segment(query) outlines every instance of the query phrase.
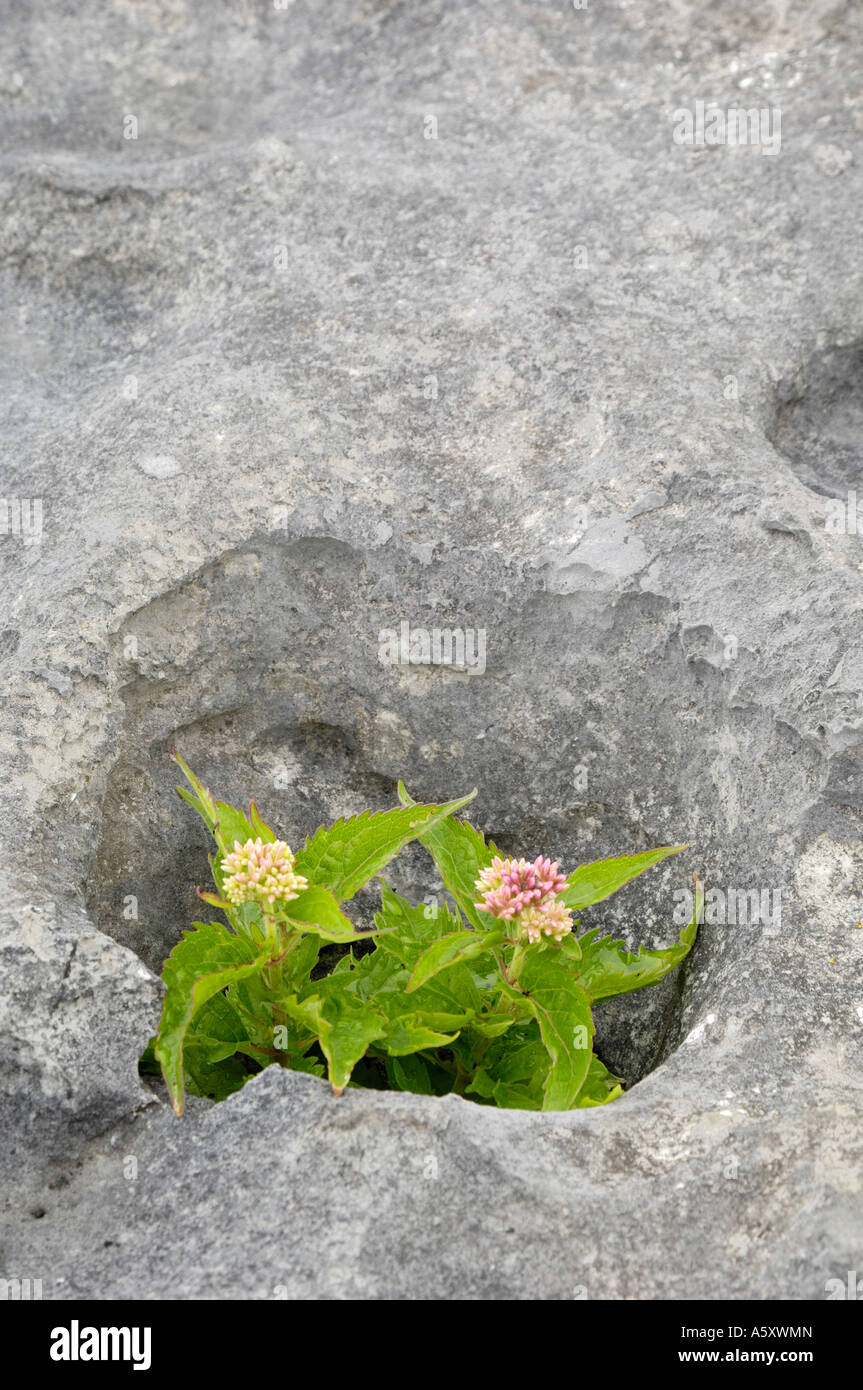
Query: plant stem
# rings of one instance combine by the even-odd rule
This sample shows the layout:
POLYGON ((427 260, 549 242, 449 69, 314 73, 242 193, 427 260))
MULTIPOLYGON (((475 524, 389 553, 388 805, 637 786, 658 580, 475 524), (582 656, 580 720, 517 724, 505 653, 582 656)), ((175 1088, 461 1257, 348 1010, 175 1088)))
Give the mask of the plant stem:
POLYGON ((512 959, 509 966, 508 981, 513 986, 517 985, 518 975, 523 965, 526 954, 526 947, 521 944, 517 944, 513 953, 512 959))
MULTIPOLYGON (((267 938, 272 939, 284 948, 278 960, 272 962, 263 972, 268 989, 275 995, 279 991, 283 978, 282 961, 290 948, 290 944, 275 919, 262 913, 267 938)), ((274 1049, 279 1065, 290 1070, 290 1055, 286 1050, 275 1048, 276 1029, 284 1028, 286 1033, 288 1029, 287 1015, 281 1005, 274 999, 271 1006, 272 1014, 274 1049)))

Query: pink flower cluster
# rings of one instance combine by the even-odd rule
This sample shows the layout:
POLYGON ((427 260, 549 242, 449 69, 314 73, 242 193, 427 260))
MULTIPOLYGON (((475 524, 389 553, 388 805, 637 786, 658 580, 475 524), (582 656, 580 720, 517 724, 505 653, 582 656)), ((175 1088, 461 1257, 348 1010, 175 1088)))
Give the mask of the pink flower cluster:
POLYGON ((514 925, 517 934, 524 936, 531 943, 537 943, 543 936, 552 937, 558 943, 572 928, 572 913, 558 898, 567 886, 567 878, 558 871, 558 864, 540 856, 531 863, 525 860, 503 859, 496 856, 489 867, 482 870, 475 885, 483 900, 475 904, 477 909, 514 925))
POLYGON ((226 899, 236 906, 250 901, 259 903, 263 908, 271 907, 277 899, 285 902, 293 900, 307 886, 307 880, 294 872, 295 857, 287 844, 278 840, 264 843, 260 837, 256 840, 249 839, 243 846, 235 839, 233 851, 226 855, 222 861, 223 891, 226 899))

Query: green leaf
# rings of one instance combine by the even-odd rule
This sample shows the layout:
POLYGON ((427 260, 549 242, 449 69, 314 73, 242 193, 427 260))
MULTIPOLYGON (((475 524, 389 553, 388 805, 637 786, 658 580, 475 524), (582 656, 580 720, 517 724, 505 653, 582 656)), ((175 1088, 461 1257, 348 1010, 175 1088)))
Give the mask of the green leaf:
POLYGON ((282 1008, 283 997, 311 991, 310 975, 317 963, 321 948, 321 940, 313 934, 300 936, 294 935, 284 950, 281 945, 277 968, 252 974, 231 984, 226 992, 227 998, 240 1015, 250 1043, 239 1048, 265 1065, 274 1060, 285 1061, 289 1057, 291 1066, 296 1068, 300 1057, 315 1040, 314 1032, 287 1018, 282 1008))
POLYGON ((309 979, 311 972, 317 964, 321 948, 321 938, 315 933, 305 935, 298 941, 294 938, 282 961, 282 984, 286 992, 299 992, 309 979))
POLYGON ((341 911, 338 901, 329 889, 319 886, 313 886, 303 891, 276 915, 298 930, 313 933, 323 940, 331 942, 348 942, 374 936, 374 932, 357 933, 351 920, 341 911))
POLYGON ((509 1013, 489 1012, 489 1013, 477 1016, 471 1022, 471 1031, 477 1033, 482 1037, 493 1039, 498 1038, 507 1032, 517 1020, 513 1014, 509 1013))
POLYGON ((235 1056, 211 1062, 205 1050, 196 1044, 186 1047, 184 1055, 184 1070, 186 1090, 193 1095, 216 1101, 220 1101, 240 1090, 255 1072, 249 1069, 235 1056))
MULTIPOLYGON (((315 1032, 328 1064, 329 1079, 336 1094, 341 1094, 350 1079, 353 1068, 366 1051, 370 1043, 384 1036, 387 1022, 375 1008, 358 1000, 344 989, 338 990, 331 988, 325 994, 319 993, 300 1001, 295 996, 284 1001, 284 1009, 315 1032)), ((331 977, 317 983, 317 988, 324 990, 342 977, 331 977)))
POLYGON ((387 1059, 386 1067, 388 1079, 393 1088, 418 1094, 431 1095, 436 1094, 427 1062, 414 1054, 401 1057, 391 1057, 387 1059))
MULTIPOLYGON (((409 977, 407 971, 399 966, 396 973, 388 977, 374 967, 374 956, 363 958, 358 964, 354 977, 354 989, 358 998, 374 1004, 393 1026, 400 1020, 414 1020, 427 1029, 439 1033, 455 1033, 473 1022, 475 1016, 473 1008, 463 1006, 457 998, 444 989, 428 986, 410 995, 406 993, 405 986, 409 977), (371 969, 366 967, 367 960, 372 962, 371 969)), ((427 1041, 417 1045, 421 1047, 437 1045, 427 1041)))
POLYGON ((571 1109, 589 1070, 594 1030, 589 998, 566 959, 552 948, 540 949, 528 948, 519 976, 517 991, 506 989, 511 996, 523 995, 538 1023, 541 1037, 551 1063, 544 1085, 542 1107, 544 1111, 571 1109))
POLYGON ((493 1088, 492 1095, 498 1107, 512 1109, 540 1110, 544 1108, 542 1102, 528 1087, 511 1085, 504 1082, 496 1082, 493 1088))
POLYGON ((262 944, 268 935, 268 929, 265 925, 260 906, 255 902, 247 901, 236 906, 232 906, 228 909, 222 908, 232 927, 239 932, 248 936, 257 944, 262 944))
POLYGON ((501 1107, 540 1110, 543 1103, 543 1089, 549 1073, 551 1063, 535 1018, 514 1022, 510 1032, 488 1048, 467 1089, 468 1093, 477 1094, 501 1107))
MULTIPOLYGON (((324 989, 343 988, 363 1002, 371 1002, 387 1021, 385 1048, 390 1052, 403 1054, 420 1049, 448 1045, 462 1028, 472 1023, 475 1010, 448 990, 429 986, 408 997, 404 989, 410 973, 396 955, 377 949, 356 961, 347 956, 340 961, 324 984, 324 989), (330 982, 343 975, 347 976, 335 985, 330 982)), ((311 987, 313 992, 320 992, 320 983, 311 987)))
POLYGON ((582 960, 576 967, 579 981, 592 1001, 624 994, 656 983, 671 971, 686 957, 696 937, 698 917, 704 897, 697 889, 694 899, 693 919, 681 931, 678 941, 668 948, 648 949, 643 947, 636 953, 630 953, 623 941, 608 937, 598 938, 598 929, 593 929, 581 936, 582 960))
POLYGON ((297 855, 296 870, 311 882, 328 887, 340 901, 349 899, 374 876, 408 843, 471 801, 475 792, 443 805, 416 805, 373 814, 366 812, 361 815, 338 821, 329 828, 321 827, 297 855))
POLYGON ((467 931, 451 933, 432 943, 419 958, 404 992, 411 993, 418 989, 439 972, 453 965, 474 959, 488 952, 505 939, 505 929, 495 929, 487 932, 467 931))
MULTIPOLYGON (((578 940, 573 931, 563 937, 561 941, 558 943, 557 948, 571 963, 577 963, 581 958, 581 947, 578 940)), ((574 926, 578 926, 578 918, 574 919, 574 926)))
MULTIPOLYGON (((196 1014, 186 1031, 183 1050, 183 1066, 185 1086, 191 1094, 219 1101, 240 1089, 256 1073, 235 1054, 241 1051, 249 1051, 248 1040, 240 1015, 222 993, 211 996, 196 1014)), ((264 1064, 273 1059, 264 1058, 264 1064)))
MULTIPOLYGON (((381 933, 377 940, 375 953, 362 959, 366 969, 379 958, 393 957, 405 967, 404 975, 398 981, 398 988, 402 989, 422 953, 437 939, 463 930, 461 918, 443 906, 437 907, 432 914, 424 905, 412 906, 381 881, 382 905, 374 920, 381 933)), ((412 995, 411 1007, 427 1007, 450 1012, 461 1009, 481 1013, 485 995, 478 990, 469 966, 456 964, 448 969, 445 983, 436 980, 422 987, 422 993, 412 995)), ((489 957, 488 966, 494 970, 494 961, 489 957)))
POLYGON ((377 949, 398 957, 402 963, 412 968, 423 951, 435 940, 447 934, 463 930, 462 919, 443 904, 432 910, 423 905, 413 906, 392 890, 385 880, 381 878, 381 908, 375 916, 375 923, 381 933, 377 943, 377 949))
POLYGON ((227 803, 215 800, 207 787, 198 779, 175 749, 172 756, 181 768, 192 789, 192 793, 181 787, 177 788, 178 793, 203 819, 216 840, 222 854, 230 852, 238 840, 242 846, 250 839, 260 838, 266 842, 272 842, 276 837, 274 832, 261 818, 253 801, 251 805, 249 818, 241 811, 227 803))
POLYGON ((254 800, 250 802, 250 821, 255 838, 261 838, 264 843, 271 843, 275 841, 277 837, 274 831, 261 818, 254 800))
POLYGON ((290 1069, 306 1074, 314 1075, 319 1078, 324 1078, 326 1071, 325 1065, 314 1055, 293 1058, 290 1069))
POLYGON ((163 971, 166 993, 155 1048, 176 1113, 182 1115, 184 1102, 183 1073, 183 1048, 186 1031, 196 1012, 214 995, 233 982, 260 971, 273 955, 272 942, 262 950, 246 938, 236 935, 225 926, 215 923, 195 923, 193 930, 185 933, 166 961, 163 971))
POLYGON ((185 801, 201 816, 212 833, 216 819, 215 803, 209 791, 191 771, 187 765, 177 752, 173 749, 173 756, 183 772, 192 789, 191 795, 185 788, 178 787, 177 791, 181 798, 185 801))
MULTIPOLYGON (((406 1055, 414 1050, 452 1046, 464 1028, 474 1030, 484 1003, 466 966, 456 964, 447 971, 445 984, 435 979, 408 995, 405 991, 413 965, 424 944, 422 935, 429 926, 440 927, 440 921, 427 922, 421 909, 411 907, 383 885, 388 908, 376 918, 393 924, 402 919, 407 937, 399 942, 395 925, 390 925, 390 936, 380 938, 376 949, 355 962, 350 986, 361 1000, 370 1001, 387 1019, 387 1034, 382 1046, 390 1054, 406 1055), (413 936, 414 927, 422 934, 418 941, 413 936), (401 950, 389 951, 393 941, 401 950)), ((436 1094, 441 1092, 441 1068, 436 1067, 432 1076, 436 1094)), ((490 1035, 496 1035, 501 1021, 496 1020, 488 1026, 490 1035)), ((451 1089, 452 1075, 443 1090, 451 1089)))
MULTIPOLYGON (((492 843, 487 845, 482 834, 466 821, 447 819, 430 828, 419 836, 421 842, 431 855, 446 888, 469 923, 479 930, 487 929, 488 916, 477 911, 475 904, 478 894, 476 883, 480 870, 488 866, 499 851, 492 843)), ((407 808, 416 805, 400 781, 398 789, 400 799, 407 808)))
POLYGON ((450 1035, 431 1029, 420 1013, 397 1014, 388 1020, 383 1045, 390 1056, 403 1056, 423 1050, 440 1046, 447 1047, 456 1039, 457 1033, 450 1035))
MULTIPOLYGON (((432 913, 423 905, 412 906, 381 880, 382 906, 374 920, 381 933, 377 940, 375 953, 364 958, 364 965, 385 954, 396 958, 407 970, 399 985, 401 989, 422 953, 437 939, 463 930, 461 918, 441 905, 432 913)), ((423 1002, 434 1000, 439 1010, 466 1009, 479 1013, 483 1007, 483 996, 477 988, 470 970, 466 965, 457 965, 448 969, 445 985, 439 981, 423 986, 423 1002)), ((412 1007, 418 1006, 420 997, 414 996, 412 1007)), ((489 967, 494 967, 494 961, 489 959, 489 967)))
POLYGON ((613 1075, 594 1054, 591 1059, 587 1077, 575 1103, 575 1108, 590 1108, 606 1104, 622 1095, 623 1091, 621 1079, 613 1075))
POLYGON ((232 852, 237 842, 243 847, 250 839, 256 839, 257 835, 248 819, 242 811, 225 802, 215 801, 216 821, 213 833, 222 854, 227 854, 232 852))
POLYGON ((386 1074, 391 1088, 426 1095, 443 1096, 453 1091, 454 1075, 451 1067, 437 1063, 427 1057, 412 1054, 402 1057, 385 1057, 386 1074))
POLYGON ((232 903, 222 899, 216 894, 206 891, 202 891, 199 889, 197 894, 200 899, 208 904, 228 913, 232 912, 232 903))
POLYGON ((203 1048, 212 1062, 233 1055, 239 1044, 248 1040, 248 1035, 239 1012, 224 994, 218 993, 207 1000, 196 1013, 186 1031, 184 1050, 192 1043, 203 1048))
MULTIPOLYGON (((336 972, 349 964, 352 974, 352 987, 358 998, 365 1000, 380 999, 391 994, 401 997, 409 973, 396 956, 377 948, 361 958, 349 960, 345 956, 335 968, 336 972)), ((412 1002, 405 1000, 406 1007, 413 1008, 412 1002)))
POLYGON ((569 876, 568 887, 559 899, 573 911, 605 900, 627 883, 657 863, 670 856, 687 849, 687 844, 660 848, 638 854, 614 857, 582 865, 569 876))
POLYGON ((500 1038, 486 1050, 475 1078, 482 1093, 492 1098, 495 1084, 531 1083, 535 1088, 539 1106, 541 1105, 542 1087, 547 1076, 550 1062, 535 1018, 519 1021, 510 1015, 511 1027, 506 1036, 500 1038))

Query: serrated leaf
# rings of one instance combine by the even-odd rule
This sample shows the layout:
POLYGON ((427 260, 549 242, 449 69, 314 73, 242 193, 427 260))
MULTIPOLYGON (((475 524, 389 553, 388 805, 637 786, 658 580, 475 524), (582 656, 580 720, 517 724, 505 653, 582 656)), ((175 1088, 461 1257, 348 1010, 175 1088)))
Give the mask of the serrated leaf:
POLYGON ((257 903, 249 901, 226 909, 222 908, 230 923, 238 931, 249 936, 258 945, 262 944, 268 937, 268 930, 265 925, 260 907, 257 903))
POLYGON ((392 890, 385 880, 381 878, 381 908, 375 915, 375 922, 381 933, 377 948, 397 957, 404 964, 413 967, 422 952, 435 940, 445 935, 464 929, 460 917, 442 904, 428 913, 424 905, 413 906, 392 890))
MULTIPOLYGON (((283 1002, 285 1010, 314 1031, 328 1064, 329 1080, 336 1094, 340 1094, 348 1083, 354 1066, 365 1053, 370 1043, 382 1037, 386 1030, 386 1022, 382 1015, 369 1004, 359 1001, 345 990, 330 989, 326 995, 315 994, 301 1001, 294 997, 283 1002)), ((317 983, 319 987, 331 986, 335 977, 317 983)))
MULTIPOLYGON (((383 955, 396 958, 407 970, 397 986, 402 989, 423 951, 437 939, 464 929, 460 917, 445 906, 438 906, 432 915, 424 905, 412 906, 381 880, 382 901, 381 910, 375 917, 375 922, 380 931, 375 952, 363 959, 364 968, 383 955)), ((446 982, 435 980, 422 987, 422 1005, 445 1010, 460 1009, 481 1013, 483 1006, 483 998, 467 965, 455 965, 447 970, 446 982)), ((414 996, 413 1006, 418 1006, 421 996, 414 996)))
POLYGON ((349 899, 384 867, 403 847, 427 830, 469 803, 476 794, 475 790, 467 796, 442 805, 421 805, 341 819, 329 828, 320 828, 296 856, 296 871, 313 883, 327 886, 341 902, 349 899))
POLYGON ((387 1021, 387 1045, 389 1050, 401 1054, 417 1049, 448 1045, 462 1028, 472 1023, 475 1011, 446 989, 428 985, 409 997, 404 990, 410 973, 396 955, 376 949, 358 960, 343 958, 322 985, 320 981, 311 987, 314 992, 336 988, 345 988, 359 1000, 372 1003, 387 1021))
POLYGON ((501 1107, 540 1110, 543 1102, 543 1089, 551 1064, 535 1018, 526 1021, 514 1022, 510 1032, 488 1048, 467 1090, 472 1094, 477 1094, 501 1107))
MULTIPOLYGON (((254 800, 251 804, 249 817, 228 803, 215 800, 207 787, 198 778, 174 749, 173 756, 193 789, 191 793, 181 786, 176 789, 181 798, 199 814, 216 840, 222 855, 231 851, 236 840, 243 846, 249 839, 261 838, 265 843, 276 840, 275 832, 261 819, 254 800)), ((217 888, 221 889, 218 861, 214 856, 209 856, 217 888)))
POLYGON ((218 992, 208 999, 196 1012, 187 1029, 186 1036, 186 1046, 193 1039, 207 1051, 210 1061, 231 1055, 237 1044, 248 1040, 248 1035, 239 1012, 224 994, 218 992))
POLYGON ((618 996, 656 983, 669 973, 686 957, 696 937, 698 916, 704 899, 699 890, 695 892, 693 918, 681 931, 678 941, 669 947, 652 949, 641 947, 637 953, 628 952, 625 942, 608 937, 598 938, 598 929, 593 929, 581 936, 582 960, 576 967, 579 980, 592 1001, 618 996))
MULTIPOLYGON (((452 896, 463 915, 477 930, 486 930, 488 919, 477 911, 475 903, 479 891, 475 886, 480 870, 488 866, 499 850, 492 844, 487 844, 482 834, 466 821, 447 819, 419 836, 421 842, 432 856, 445 887, 452 896)), ((408 807, 416 805, 400 781, 398 788, 400 800, 408 807)))
POLYGON ((420 988, 441 971, 453 965, 475 959, 502 943, 505 937, 505 929, 494 929, 490 931, 467 931, 451 933, 432 943, 420 956, 404 992, 411 993, 420 988))
POLYGON ((324 941, 344 943, 373 936, 375 932, 357 932, 352 922, 342 911, 337 900, 331 891, 321 886, 313 886, 300 893, 277 914, 279 919, 298 930, 313 933, 324 941))
POLYGON ((480 1067, 475 1072, 470 1082, 465 1088, 465 1095, 477 1095, 485 1099, 492 1100, 496 1082, 484 1067, 480 1067))
POLYGON ((410 998, 427 1016, 436 1011, 438 1016, 459 1011, 473 1018, 482 1014, 488 999, 477 989, 469 963, 456 963, 447 967, 445 975, 436 976, 416 991, 411 993, 410 998))
POLYGON ((589 998, 563 956, 552 948, 542 949, 528 948, 520 973, 517 990, 526 1000, 538 1023, 541 1037, 551 1063, 544 1084, 542 1110, 566 1110, 572 1108, 589 1069, 594 1031, 589 998))
POLYGON ((183 1050, 183 1071, 186 1090, 192 1094, 219 1101, 240 1089, 255 1072, 235 1055, 248 1049, 248 1040, 240 1015, 223 994, 219 993, 210 998, 196 1013, 186 1032, 183 1050))
POLYGON ((542 1040, 535 1017, 525 1022, 510 1016, 510 1028, 505 1036, 499 1039, 485 1052, 477 1076, 481 1073, 485 1080, 479 1083, 485 1087, 482 1093, 491 1097, 496 1082, 513 1083, 530 1082, 534 1087, 541 1106, 542 1087, 550 1065, 549 1057, 542 1040))
POLYGON ((178 785, 176 790, 181 799, 200 815, 211 832, 215 823, 215 818, 214 814, 211 816, 209 811, 197 796, 191 793, 185 788, 178 785))
MULTIPOLYGON (((410 973, 396 956, 378 948, 357 960, 351 961, 352 979, 352 987, 358 998, 365 1000, 383 998, 391 994, 401 996, 410 973)), ((343 958, 333 973, 343 967, 347 958, 343 958)))
POLYGON ((382 1045, 391 1056, 403 1056, 430 1048, 449 1046, 455 1039, 457 1033, 449 1035, 432 1029, 420 1013, 399 1014, 387 1019, 386 1031, 382 1039, 382 1045))
POLYGON ((273 947, 258 948, 247 938, 236 935, 225 926, 215 923, 194 923, 194 929, 185 933, 168 958, 163 969, 166 991, 155 1049, 176 1113, 181 1116, 183 1109, 183 1048, 186 1031, 196 1012, 214 995, 232 983, 260 971, 272 956, 273 947))
POLYGON ((310 975, 318 960, 322 943, 315 934, 294 935, 285 948, 282 942, 277 969, 254 973, 230 985, 225 995, 240 1015, 250 1041, 250 1048, 240 1048, 260 1061, 287 1060, 282 1054, 289 1054, 291 1067, 296 1066, 298 1056, 307 1050, 314 1040, 314 1033, 286 1017, 282 1008, 283 997, 310 991, 310 975), (287 1029, 286 1035, 276 1034, 276 1029, 287 1029))
POLYGON ((643 853, 609 858, 582 865, 569 876, 567 889, 560 896, 560 900, 571 909, 576 910, 605 900, 634 878, 671 855, 679 853, 686 849, 687 844, 657 848, 643 853))
POLYGON ((326 1066, 317 1058, 313 1055, 294 1058, 291 1064, 291 1069, 306 1074, 314 1075, 319 1078, 323 1078, 326 1074, 326 1066))
MULTIPOLYGON (((412 1019, 432 1032, 454 1034, 474 1022, 474 1011, 470 1008, 461 1007, 456 999, 444 991, 439 992, 428 986, 408 996, 403 987, 407 977, 405 972, 400 972, 396 989, 376 990, 373 995, 366 996, 394 1026, 399 1019, 412 1019)), ((360 962, 359 977, 357 987, 358 997, 364 997, 360 992, 364 962, 360 962)), ((438 1045, 427 1042, 419 1045, 423 1047, 438 1045)))
MULTIPOLYGON (((579 940, 575 935, 573 931, 563 937, 557 947, 563 955, 573 963, 580 961, 582 953, 579 940)), ((578 924, 578 919, 574 919, 574 926, 578 924)))

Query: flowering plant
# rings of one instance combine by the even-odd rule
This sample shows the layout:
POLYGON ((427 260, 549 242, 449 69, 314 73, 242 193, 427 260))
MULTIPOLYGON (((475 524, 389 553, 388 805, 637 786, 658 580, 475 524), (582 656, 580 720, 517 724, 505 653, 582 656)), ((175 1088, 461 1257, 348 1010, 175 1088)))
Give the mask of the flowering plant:
POLYGON ((253 802, 248 816, 213 797, 175 753, 193 791, 177 789, 206 822, 217 844, 210 861, 217 892, 199 895, 222 912, 227 922, 196 923, 171 952, 163 971, 166 993, 158 1034, 143 1056, 142 1069, 161 1069, 179 1115, 186 1091, 219 1100, 239 1089, 255 1072, 272 1063, 320 1076, 327 1074, 337 1095, 349 1084, 441 1095, 453 1092, 488 1105, 553 1111, 601 1105, 620 1096, 623 1085, 593 1053, 593 1003, 658 982, 688 954, 696 934, 701 895, 696 891, 693 919, 671 947, 634 953, 594 929, 576 937, 574 912, 603 900, 646 869, 686 847, 672 846, 583 865, 566 877, 549 858, 507 859, 468 822, 452 818, 476 793, 439 806, 417 804, 399 783, 399 808, 349 818, 317 831, 295 855, 261 819, 253 802), (411 905, 381 879, 382 904, 372 932, 357 932, 342 907, 408 843, 416 838, 429 850, 453 905, 411 905), (313 979, 324 943, 340 943, 345 951, 330 971, 313 979))

